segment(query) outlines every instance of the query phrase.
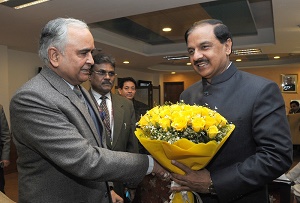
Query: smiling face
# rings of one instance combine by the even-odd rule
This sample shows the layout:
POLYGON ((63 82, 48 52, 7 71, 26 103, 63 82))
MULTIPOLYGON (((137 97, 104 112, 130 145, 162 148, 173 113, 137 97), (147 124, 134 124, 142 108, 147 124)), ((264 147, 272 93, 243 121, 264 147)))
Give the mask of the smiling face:
POLYGON ((89 75, 89 71, 94 61, 91 53, 94 48, 94 41, 92 35, 88 29, 80 29, 74 26, 68 28, 68 35, 65 47, 63 53, 55 47, 50 47, 48 52, 50 60, 51 68, 60 76, 68 82, 73 85, 77 85, 88 80, 89 75))
POLYGON ((99 93, 99 94, 104 95, 111 91, 111 90, 113 87, 115 79, 115 75, 111 75, 108 73, 114 73, 115 69, 114 68, 111 64, 107 63, 103 63, 101 64, 94 64, 93 71, 91 72, 90 79, 91 85, 93 89, 94 90, 99 93), (105 74, 103 75, 98 73, 105 72, 105 74))
POLYGON ((222 44, 220 42, 216 37, 214 33, 214 27, 217 25, 203 24, 194 28, 189 35, 187 40, 187 44, 188 52, 190 57, 190 61, 192 64, 195 71, 200 75, 205 78, 210 79, 215 76, 220 74, 225 71, 228 66, 230 62, 229 57, 231 50, 232 42, 230 37, 226 42, 222 44))

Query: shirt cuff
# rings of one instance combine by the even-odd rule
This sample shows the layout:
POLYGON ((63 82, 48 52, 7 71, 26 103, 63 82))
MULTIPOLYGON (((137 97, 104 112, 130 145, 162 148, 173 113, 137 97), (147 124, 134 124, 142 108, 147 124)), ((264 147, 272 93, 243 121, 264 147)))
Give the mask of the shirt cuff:
POLYGON ((149 166, 146 174, 148 175, 149 174, 153 171, 154 165, 154 161, 152 157, 153 156, 147 155, 148 157, 149 162, 149 166))

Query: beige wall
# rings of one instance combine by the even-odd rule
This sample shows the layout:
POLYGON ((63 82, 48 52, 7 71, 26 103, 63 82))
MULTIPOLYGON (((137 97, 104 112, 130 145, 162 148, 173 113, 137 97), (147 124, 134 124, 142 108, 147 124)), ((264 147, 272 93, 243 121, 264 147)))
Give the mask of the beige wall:
MULTIPOLYGON (((258 69, 260 68, 245 69, 241 69, 247 72, 261 76, 269 79, 272 80, 277 83, 280 88, 281 86, 281 74, 297 74, 299 80, 300 72, 300 64, 295 64, 291 65, 288 65, 278 66, 266 68, 258 69)), ((299 100, 300 98, 300 89, 298 89, 297 93, 282 93, 283 97, 285 101, 286 107, 286 111, 288 112, 290 108, 290 106, 289 104, 291 100, 299 100)), ((299 81, 298 79, 298 82, 297 87, 300 88, 299 81)))
MULTIPOLYGON (((6 114, 8 121, 10 121, 9 108, 9 103, 11 98, 18 88, 19 88, 38 73, 38 67, 44 66, 42 62, 39 58, 37 53, 33 53, 18 51, 10 49, 6 46, 0 45, 0 103, 4 106, 4 110, 6 114)), ((142 72, 132 71, 123 69, 116 67, 117 77, 126 77, 130 76, 137 80, 149 80, 153 82, 153 85, 159 85, 159 73, 153 74, 142 72)), ((85 82, 83 85, 84 87, 89 88, 89 82, 85 82)))

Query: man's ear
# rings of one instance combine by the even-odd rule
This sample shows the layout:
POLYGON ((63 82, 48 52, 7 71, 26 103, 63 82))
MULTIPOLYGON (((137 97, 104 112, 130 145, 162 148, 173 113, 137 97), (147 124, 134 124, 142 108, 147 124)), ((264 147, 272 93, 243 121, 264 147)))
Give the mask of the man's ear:
POLYGON ((119 88, 118 87, 118 92, 120 96, 121 94, 121 90, 123 89, 119 88))
POLYGON ((229 37, 225 43, 226 52, 226 56, 227 54, 229 56, 231 54, 232 48, 232 41, 229 37))
POLYGON ((50 47, 48 50, 49 61, 53 67, 56 67, 54 68, 58 67, 59 63, 59 61, 60 53, 58 49, 54 47, 50 47))

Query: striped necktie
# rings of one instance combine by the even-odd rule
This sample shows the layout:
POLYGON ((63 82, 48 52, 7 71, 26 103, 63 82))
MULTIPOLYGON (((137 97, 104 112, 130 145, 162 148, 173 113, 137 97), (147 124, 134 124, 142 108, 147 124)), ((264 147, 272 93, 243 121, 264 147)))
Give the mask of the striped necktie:
POLYGON ((102 100, 100 104, 101 112, 100 111, 101 118, 104 123, 108 137, 109 137, 111 142, 112 142, 111 132, 110 121, 110 116, 107 105, 106 106, 106 101, 107 97, 106 96, 102 96, 101 98, 102 100))

